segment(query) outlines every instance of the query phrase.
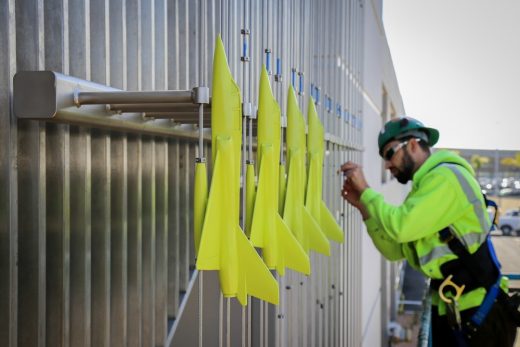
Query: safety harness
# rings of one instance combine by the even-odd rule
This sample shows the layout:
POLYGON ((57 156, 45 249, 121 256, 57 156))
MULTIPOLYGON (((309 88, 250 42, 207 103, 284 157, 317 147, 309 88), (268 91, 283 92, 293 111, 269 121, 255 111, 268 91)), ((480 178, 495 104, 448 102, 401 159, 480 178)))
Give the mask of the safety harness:
MULTIPOLYGON (((444 279, 432 279, 429 284, 432 289, 438 291, 441 299, 447 303, 447 315, 448 321, 454 332, 459 344, 465 347, 466 341, 472 338, 482 324, 496 302, 500 302, 507 310, 516 326, 520 328, 520 313, 518 309, 520 305, 520 295, 517 293, 511 297, 501 289, 500 284, 502 276, 500 270, 501 266, 496 255, 489 233, 496 224, 498 207, 496 203, 483 195, 486 206, 494 209, 495 211, 491 227, 487 234, 486 239, 472 255, 449 226, 438 232, 439 238, 458 258, 444 263, 440 269, 444 279), (466 321, 462 323, 457 301, 463 291, 468 292, 480 287, 486 288, 487 293, 483 301, 474 314, 466 321), (450 287, 456 290, 447 289, 451 294, 451 298, 445 298, 444 289, 450 287)), ((436 166, 453 165, 463 168, 459 163, 442 163, 436 166)), ((461 184, 469 186, 462 174, 457 176, 462 180, 461 184)))
MULTIPOLYGON (((458 258, 447 262, 441 266, 441 272, 445 279, 432 279, 429 286, 442 294, 443 288, 447 280, 459 293, 454 294, 459 297, 463 290, 468 292, 479 287, 485 288, 487 293, 482 303, 470 319, 461 325, 459 312, 452 312, 448 311, 448 315, 458 315, 458 317, 447 317, 450 324, 454 330, 456 337, 461 341, 464 335, 469 341, 482 324, 496 302, 500 302, 510 314, 517 327, 520 326, 520 313, 518 309, 520 302, 520 295, 516 294, 511 297, 501 289, 500 284, 501 278, 500 265, 488 233, 485 241, 475 253, 471 254, 454 233, 449 226, 438 232, 441 241, 447 244, 450 249, 458 258)), ((496 204, 484 196, 487 205, 496 208, 496 204)))

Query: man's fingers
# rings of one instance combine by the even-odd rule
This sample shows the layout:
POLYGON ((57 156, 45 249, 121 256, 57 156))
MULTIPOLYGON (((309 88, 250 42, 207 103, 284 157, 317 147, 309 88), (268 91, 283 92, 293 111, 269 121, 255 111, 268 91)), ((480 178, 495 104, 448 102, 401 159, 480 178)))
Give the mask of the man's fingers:
POLYGON ((349 161, 341 165, 341 166, 339 171, 337 172, 341 171, 345 173, 346 171, 350 171, 351 170, 359 167, 358 165, 350 161, 349 161))

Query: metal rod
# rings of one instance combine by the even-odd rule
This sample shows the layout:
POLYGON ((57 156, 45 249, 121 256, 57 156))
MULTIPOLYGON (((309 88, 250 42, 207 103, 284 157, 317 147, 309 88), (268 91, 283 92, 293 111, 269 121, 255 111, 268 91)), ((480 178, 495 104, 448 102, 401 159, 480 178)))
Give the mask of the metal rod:
POLYGON ((133 104, 108 104, 106 109, 110 111, 133 112, 160 112, 164 111, 177 112, 197 112, 198 108, 197 104, 189 103, 153 103, 137 103, 133 104))
POLYGON ((227 347, 231 347, 231 321, 230 304, 231 300, 230 298, 226 298, 226 310, 227 318, 226 333, 227 347))
POLYGON ((220 292, 219 299, 219 347, 223 347, 223 334, 224 336, 223 329, 223 296, 222 292, 220 292))
POLYGON ((199 302, 199 347, 203 347, 203 294, 203 278, 204 272, 200 270, 199 275, 199 298, 198 296, 199 302))
POLYGON ((265 311, 264 316, 265 321, 264 325, 265 329, 265 340, 264 342, 266 347, 270 346, 269 345, 269 328, 268 330, 269 324, 269 304, 270 303, 264 302, 265 307, 265 311))
POLYGON ((252 162, 253 160, 253 150, 252 152, 253 144, 253 118, 251 117, 249 117, 249 128, 248 126, 249 134, 249 141, 248 152, 249 150, 248 156, 249 162, 252 162))
POLYGON ((242 347, 245 347, 246 345, 246 307, 242 306, 242 327, 241 331, 242 335, 242 347))
MULTIPOLYGON (((205 0, 200 1, 199 24, 201 31, 199 38, 199 84, 204 87, 204 61, 205 23, 204 17, 205 9, 205 0)), ((203 347, 203 306, 204 308, 203 299, 203 271, 200 272, 199 287, 199 347, 203 347)), ((204 135, 203 131, 204 127, 204 104, 200 102, 198 112, 199 110, 199 160, 201 161, 205 160, 204 151, 204 135)))
POLYGON ((203 114, 204 112, 204 106, 205 105, 201 104, 199 106, 199 156, 200 158, 204 158, 203 138, 204 118, 203 114))
POLYGON ((251 346, 252 342, 251 323, 252 314, 251 309, 251 297, 248 296, 247 315, 247 323, 248 327, 247 332, 247 346, 251 346))
MULTIPOLYGON (((189 123, 199 123, 199 114, 198 110, 193 112, 149 112, 143 113, 143 116, 152 118, 161 119, 171 119, 181 121, 181 120, 186 121, 189 123)), ((207 116, 211 116, 206 112, 203 113, 207 116)), ((207 121, 210 122, 209 118, 207 121)))
POLYGON ((75 96, 75 103, 77 106, 91 104, 124 104, 147 103, 188 103, 193 102, 192 94, 192 90, 182 90, 178 91, 126 91, 88 92, 78 92, 75 96))
MULTIPOLYGON (((243 28, 241 31, 243 48, 240 60, 242 63, 241 75, 242 73, 243 104, 242 133, 242 222, 241 220, 242 229, 245 230, 246 212, 246 148, 246 143, 247 139, 246 136, 247 118, 244 112, 244 108, 247 102, 248 98, 246 75, 246 66, 249 61, 248 52, 248 46, 247 37, 250 32, 247 25, 247 14, 245 8, 245 2, 244 4, 244 8, 243 19, 244 17, 243 28)), ((246 336, 245 332, 246 328, 246 312, 244 307, 242 307, 242 318, 241 322, 242 342, 242 346, 245 347, 246 341, 246 336)), ((228 323, 229 325, 230 315, 228 311, 228 323)), ((230 344, 228 332, 228 347, 230 344)))
POLYGON ((259 302, 260 314, 260 323, 259 332, 260 344, 258 344, 262 347, 264 347, 264 333, 263 335, 264 329, 264 308, 263 301, 261 301, 259 302))
POLYGON ((242 176, 242 218, 241 222, 242 230, 245 230, 246 212, 246 186, 245 182, 246 178, 246 136, 247 121, 247 117, 243 115, 242 120, 242 176))

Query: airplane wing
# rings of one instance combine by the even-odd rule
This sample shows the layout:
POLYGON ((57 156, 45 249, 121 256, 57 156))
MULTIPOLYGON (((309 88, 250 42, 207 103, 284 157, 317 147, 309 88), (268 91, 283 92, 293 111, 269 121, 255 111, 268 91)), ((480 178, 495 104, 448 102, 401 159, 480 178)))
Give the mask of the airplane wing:
MULTIPOLYGON (((241 263, 240 278, 245 277, 245 289, 248 294, 276 305, 279 303, 279 290, 278 283, 254 248, 238 225, 236 230, 237 238, 237 245, 239 252, 239 258, 241 263)), ((247 296, 244 301, 244 294, 240 293, 237 297, 242 304, 247 303, 247 296)), ((240 283, 238 288, 243 288, 240 283)))

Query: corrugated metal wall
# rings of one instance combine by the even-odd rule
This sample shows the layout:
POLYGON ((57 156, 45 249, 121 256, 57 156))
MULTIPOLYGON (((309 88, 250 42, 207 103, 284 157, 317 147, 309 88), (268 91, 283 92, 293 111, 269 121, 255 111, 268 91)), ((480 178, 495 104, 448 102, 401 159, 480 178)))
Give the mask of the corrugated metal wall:
MULTIPOLYGON (((213 47, 216 34, 222 34, 231 70, 241 88, 244 102, 256 103, 261 62, 267 62, 266 48, 270 50, 270 70, 276 75, 280 63, 281 80, 272 79, 273 88, 283 111, 289 83, 294 83, 303 112, 310 94, 319 99, 318 111, 327 131, 327 153, 324 172, 324 198, 346 232, 344 245, 332 244, 332 256, 311 255, 313 274, 308 278, 291 272, 280 280, 282 304, 268 309, 253 300, 251 318, 236 321, 230 329, 225 328, 230 315, 222 304, 217 315, 208 308, 202 314, 217 318, 219 339, 209 339, 201 325, 189 328, 201 333, 205 345, 229 344, 236 339, 243 345, 312 346, 352 346, 361 344, 360 218, 340 199, 341 179, 335 172, 340 164, 348 159, 361 160, 363 32, 364 0, 217 0, 3 0, 0 7, 0 346, 153 346, 166 344, 171 323, 195 312, 179 313, 180 304, 188 302, 195 259, 192 238, 192 214, 194 159, 197 151, 195 141, 182 138, 133 134, 77 126, 16 119, 12 111, 12 83, 15 72, 23 70, 51 70, 125 90, 190 89, 198 84, 210 85, 213 47), (242 28, 252 32, 246 39, 250 62, 242 63, 243 41, 242 28)), ((218 293, 214 286, 202 292, 209 298, 218 293)), ((231 310, 240 311, 232 301, 231 310)))

